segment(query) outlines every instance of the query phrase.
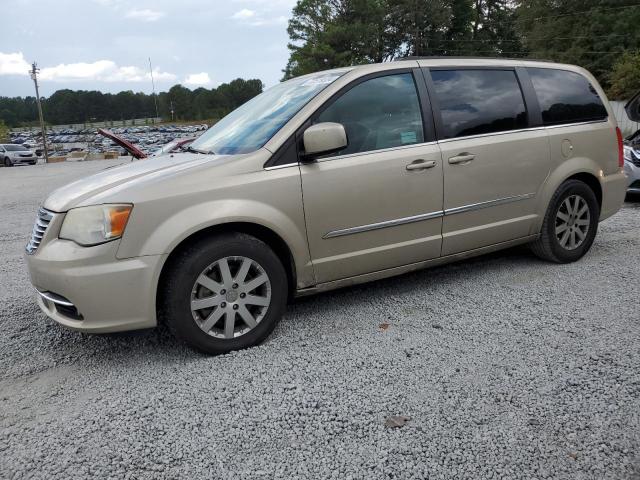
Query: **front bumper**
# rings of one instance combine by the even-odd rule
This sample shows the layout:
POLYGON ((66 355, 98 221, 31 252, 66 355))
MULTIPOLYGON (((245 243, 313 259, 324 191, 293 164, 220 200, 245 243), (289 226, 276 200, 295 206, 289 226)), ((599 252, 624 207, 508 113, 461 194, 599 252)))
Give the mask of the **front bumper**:
POLYGON ((29 157, 13 157, 12 156, 11 161, 14 165, 23 164, 32 164, 37 163, 37 158, 36 156, 33 156, 29 157))
POLYGON ((92 247, 81 247, 70 241, 57 239, 56 225, 52 225, 35 254, 25 256, 32 284, 37 290, 38 304, 44 313, 57 322, 72 329, 88 332, 101 333, 140 329, 156 326, 156 287, 165 255, 146 256, 117 260, 116 256, 119 240, 92 247))
POLYGON ((624 168, 624 172, 627 178, 627 191, 633 193, 640 193, 640 166, 637 166, 630 162, 625 159, 624 168))

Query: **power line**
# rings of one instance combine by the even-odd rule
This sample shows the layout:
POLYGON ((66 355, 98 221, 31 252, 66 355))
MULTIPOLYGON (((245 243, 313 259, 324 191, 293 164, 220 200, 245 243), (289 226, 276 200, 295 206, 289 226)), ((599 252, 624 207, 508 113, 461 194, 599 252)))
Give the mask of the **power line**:
POLYGON ((513 21, 514 23, 530 21, 535 21, 552 18, 558 18, 570 16, 581 15, 591 13, 599 13, 617 10, 640 7, 640 4, 635 4, 633 5, 622 6, 616 7, 608 7, 606 8, 594 7, 588 10, 582 11, 556 15, 535 17, 531 19, 518 19, 513 21))

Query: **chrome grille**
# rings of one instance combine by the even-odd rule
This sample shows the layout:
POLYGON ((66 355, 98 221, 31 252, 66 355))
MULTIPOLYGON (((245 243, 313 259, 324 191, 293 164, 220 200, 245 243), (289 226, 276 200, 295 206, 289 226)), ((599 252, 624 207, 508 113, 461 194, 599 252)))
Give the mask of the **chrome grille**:
POLYGON ((40 208, 33 228, 32 233, 26 248, 27 254, 33 254, 36 252, 49 225, 54 216, 54 214, 45 209, 40 208))

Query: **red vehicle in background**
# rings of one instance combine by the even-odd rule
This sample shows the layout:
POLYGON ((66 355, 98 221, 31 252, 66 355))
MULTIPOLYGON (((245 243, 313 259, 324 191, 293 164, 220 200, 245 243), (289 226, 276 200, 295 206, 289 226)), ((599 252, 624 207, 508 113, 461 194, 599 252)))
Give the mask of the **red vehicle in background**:
POLYGON ((98 129, 98 133, 108 138, 126 150, 133 157, 137 159, 146 159, 144 158, 159 156, 179 151, 191 143, 196 139, 192 137, 175 139, 161 147, 151 154, 147 154, 132 143, 110 131, 105 129, 98 129))

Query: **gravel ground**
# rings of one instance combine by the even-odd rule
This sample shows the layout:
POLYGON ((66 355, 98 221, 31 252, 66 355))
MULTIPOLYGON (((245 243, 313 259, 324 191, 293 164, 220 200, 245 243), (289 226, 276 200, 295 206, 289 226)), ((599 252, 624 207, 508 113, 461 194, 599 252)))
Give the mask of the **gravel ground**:
POLYGON ((39 203, 52 188, 115 163, 107 161, 0 169, 0 275, 2 286, 0 293, 0 478, 312 478, 568 478, 640 478, 640 315, 638 283, 640 276, 640 198, 629 199, 622 211, 602 224, 592 251, 577 264, 560 266, 541 262, 521 248, 447 266, 296 301, 269 340, 257 348, 212 358, 175 344, 163 329, 124 335, 92 336, 68 331, 44 317, 37 309, 22 259, 22 251, 39 203), (391 428, 384 423, 392 415, 410 417, 402 427, 391 428))

